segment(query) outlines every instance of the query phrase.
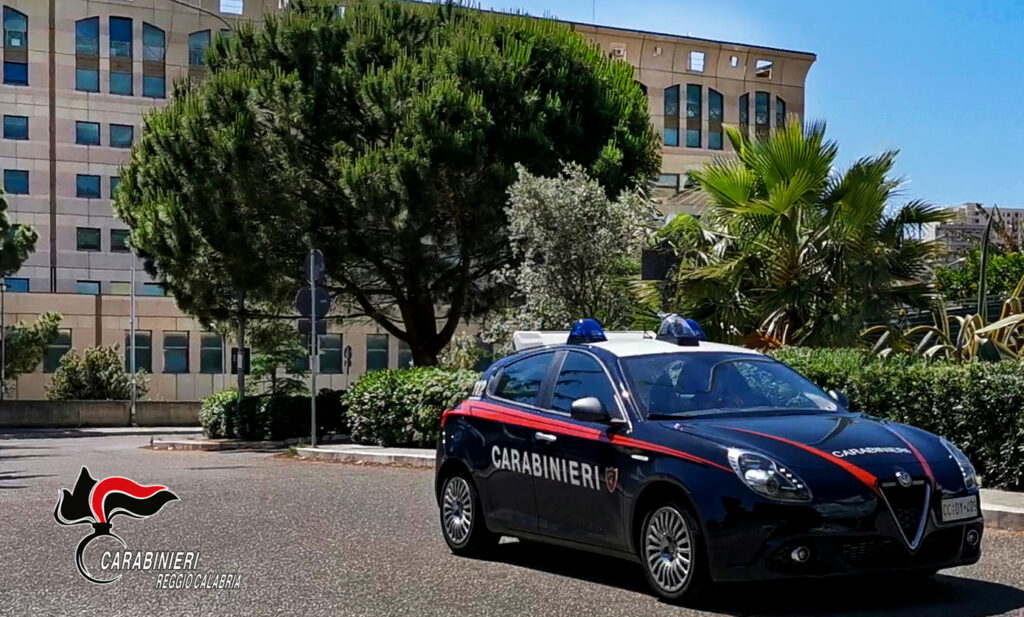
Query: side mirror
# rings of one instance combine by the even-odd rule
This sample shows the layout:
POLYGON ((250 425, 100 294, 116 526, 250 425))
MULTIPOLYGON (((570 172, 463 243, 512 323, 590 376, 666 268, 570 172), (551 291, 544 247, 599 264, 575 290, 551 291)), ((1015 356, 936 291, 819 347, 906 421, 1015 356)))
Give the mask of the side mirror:
POLYGON ((843 393, 833 389, 828 391, 828 395, 836 401, 845 408, 849 406, 849 400, 847 396, 843 393))
POLYGON ((610 421, 609 413, 597 397, 584 397, 575 400, 571 405, 570 412, 572 419, 580 421, 598 423, 610 421))

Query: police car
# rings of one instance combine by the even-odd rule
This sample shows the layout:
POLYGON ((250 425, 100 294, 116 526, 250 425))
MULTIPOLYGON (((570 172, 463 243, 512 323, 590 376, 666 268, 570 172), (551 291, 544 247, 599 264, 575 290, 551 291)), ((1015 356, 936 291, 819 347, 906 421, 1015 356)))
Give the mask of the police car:
POLYGON ((842 394, 823 391, 781 362, 748 349, 707 342, 694 324, 672 315, 657 333, 603 331, 594 320, 580 320, 570 333, 520 332, 515 335, 517 352, 491 365, 468 399, 444 413, 437 453, 436 490, 443 536, 452 551, 463 556, 487 550, 502 534, 622 557, 639 563, 653 592, 667 601, 690 602, 714 581, 890 572, 919 577, 979 560, 983 527, 975 472, 967 457, 950 442, 919 429, 847 411, 842 394))

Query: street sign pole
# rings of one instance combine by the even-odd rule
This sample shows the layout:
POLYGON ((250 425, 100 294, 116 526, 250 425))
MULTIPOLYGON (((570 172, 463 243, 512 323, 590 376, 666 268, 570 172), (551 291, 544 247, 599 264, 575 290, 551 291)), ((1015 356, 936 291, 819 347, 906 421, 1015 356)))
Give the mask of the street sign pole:
POLYGON ((136 420, 137 416, 136 412, 137 402, 136 359, 136 303, 135 286, 136 256, 133 251, 130 256, 130 277, 131 281, 130 286, 130 342, 129 346, 130 350, 131 396, 130 410, 132 422, 136 420))
MULTIPOLYGON (((317 318, 316 311, 316 303, 314 300, 311 304, 311 313, 310 317, 312 326, 310 334, 310 350, 311 356, 310 360, 311 376, 311 446, 315 448, 317 445, 316 436, 317 432, 316 413, 316 396, 317 352, 317 339, 316 322, 317 318)), ((316 284, 316 268, 311 265, 308 269, 309 281, 311 293, 315 296, 316 284)), ((315 259, 314 254, 315 249, 311 248, 309 261, 312 265, 315 259)))

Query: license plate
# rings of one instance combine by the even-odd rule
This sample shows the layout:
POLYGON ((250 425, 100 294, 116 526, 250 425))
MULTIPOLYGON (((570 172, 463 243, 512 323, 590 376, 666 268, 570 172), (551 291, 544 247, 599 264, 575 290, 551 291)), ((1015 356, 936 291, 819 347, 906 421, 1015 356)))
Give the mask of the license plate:
POLYGON ((947 522, 965 519, 976 518, 978 515, 978 500, 977 496, 971 496, 962 498, 946 499, 942 500, 941 507, 941 518, 942 522, 947 522))

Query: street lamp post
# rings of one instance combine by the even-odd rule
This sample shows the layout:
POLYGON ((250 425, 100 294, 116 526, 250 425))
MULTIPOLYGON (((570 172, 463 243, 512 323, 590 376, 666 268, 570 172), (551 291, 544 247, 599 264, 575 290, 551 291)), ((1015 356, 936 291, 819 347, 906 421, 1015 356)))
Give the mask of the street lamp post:
POLYGON ((129 352, 130 356, 130 371, 131 397, 130 410, 132 421, 136 419, 137 386, 136 379, 136 307, 135 276, 136 266, 135 264, 136 256, 133 251, 130 255, 130 326, 129 330, 130 334, 129 352))
POLYGON ((0 281, 0 400, 4 400, 6 387, 6 337, 5 314, 5 303, 6 281, 0 281))

